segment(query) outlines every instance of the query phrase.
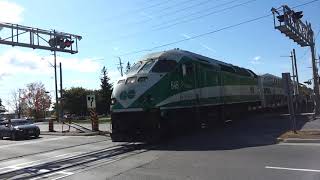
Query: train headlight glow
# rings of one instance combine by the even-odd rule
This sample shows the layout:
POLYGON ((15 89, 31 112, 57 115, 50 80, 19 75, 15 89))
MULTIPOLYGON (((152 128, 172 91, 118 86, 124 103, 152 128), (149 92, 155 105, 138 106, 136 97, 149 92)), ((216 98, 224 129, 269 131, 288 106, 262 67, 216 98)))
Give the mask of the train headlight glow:
POLYGON ((128 84, 136 82, 136 77, 129 77, 128 79, 127 77, 126 84, 128 84))
POLYGON ((116 102, 116 98, 112 98, 111 101, 111 105, 114 105, 116 102))

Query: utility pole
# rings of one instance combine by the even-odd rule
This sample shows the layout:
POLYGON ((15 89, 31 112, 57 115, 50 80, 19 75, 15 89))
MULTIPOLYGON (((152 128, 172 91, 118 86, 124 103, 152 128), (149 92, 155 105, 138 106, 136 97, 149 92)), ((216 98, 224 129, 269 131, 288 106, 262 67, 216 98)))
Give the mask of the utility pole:
POLYGON ((18 118, 21 118, 21 89, 18 89, 18 118))
POLYGON ((63 86, 62 81, 63 83, 62 78, 62 64, 61 62, 59 63, 60 69, 60 110, 61 114, 60 115, 61 119, 63 119, 63 113, 64 115, 63 110, 63 100, 64 102, 63 95, 63 86))
POLYGON ((297 94, 296 85, 296 79, 295 81, 296 77, 295 72, 294 60, 294 56, 292 50, 290 53, 292 54, 290 54, 292 69, 292 74, 291 78, 292 76, 292 81, 294 85, 295 89, 294 87, 294 94, 292 95, 296 95, 297 94))
POLYGON ((296 122, 294 106, 293 107, 292 90, 293 90, 290 75, 290 73, 282 73, 282 78, 284 82, 284 87, 285 93, 287 97, 288 101, 288 108, 290 116, 290 117, 292 124, 292 130, 296 135, 296 122))
POLYGON ((293 49, 293 56, 295 69, 295 73, 297 86, 297 93, 299 96, 299 83, 298 72, 297 68, 296 55, 295 49, 293 49))
POLYGON ((314 33, 311 27, 311 23, 304 23, 300 20, 303 16, 302 11, 298 11, 296 12, 290 9, 287 5, 280 6, 283 10, 279 11, 275 8, 270 9, 272 10, 274 21, 274 28, 285 34, 288 37, 298 44, 303 47, 309 46, 311 50, 312 62, 313 79, 314 83, 313 82, 314 97, 315 95, 314 101, 315 107, 314 112, 317 117, 320 113, 320 99, 319 88, 318 71, 316 66, 315 49, 315 44, 314 33))
POLYGON ((54 51, 54 66, 55 82, 55 100, 56 102, 55 107, 56 115, 56 119, 59 123, 59 107, 58 96, 58 92, 57 77, 57 71, 56 56, 56 51, 54 51))
POLYGON ((118 69, 120 69, 121 77, 123 76, 123 64, 120 57, 118 57, 119 61, 119 65, 118 69))
POLYGON ((320 98, 319 91, 318 71, 316 65, 315 50, 314 39, 311 45, 310 46, 311 50, 312 64, 313 76, 314 84, 313 82, 314 88, 315 100, 314 105, 315 103, 315 110, 314 108, 315 113, 315 117, 316 116, 320 114, 319 110, 320 112, 320 107, 318 106, 320 106, 319 102, 320 98))

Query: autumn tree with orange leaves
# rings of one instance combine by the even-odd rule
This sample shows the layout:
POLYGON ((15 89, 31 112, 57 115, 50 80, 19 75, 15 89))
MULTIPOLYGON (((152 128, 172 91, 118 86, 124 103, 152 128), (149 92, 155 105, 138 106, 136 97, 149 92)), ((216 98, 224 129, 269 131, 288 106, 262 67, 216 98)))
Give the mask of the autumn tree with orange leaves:
POLYGON ((51 98, 48 93, 45 89, 44 85, 40 82, 35 82, 37 83, 32 83, 28 84, 26 89, 23 90, 23 94, 21 100, 24 107, 25 114, 30 117, 32 117, 35 119, 44 118, 45 114, 46 111, 49 110, 51 103, 51 98))

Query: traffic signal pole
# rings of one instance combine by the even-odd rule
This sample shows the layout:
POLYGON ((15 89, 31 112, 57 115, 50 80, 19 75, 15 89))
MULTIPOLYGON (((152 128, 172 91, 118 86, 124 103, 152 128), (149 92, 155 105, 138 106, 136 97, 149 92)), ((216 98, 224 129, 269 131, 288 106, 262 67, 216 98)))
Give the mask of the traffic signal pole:
POLYGON ((314 106, 315 104, 314 112, 315 116, 320 115, 320 106, 319 83, 317 66, 316 66, 314 34, 310 23, 306 22, 302 22, 301 19, 303 16, 302 11, 295 12, 286 5, 284 5, 280 8, 283 10, 279 11, 275 8, 270 9, 272 10, 274 21, 274 28, 278 30, 284 34, 302 47, 309 46, 311 50, 312 62, 313 85, 314 95, 314 106))
POLYGON ((58 92, 57 77, 57 70, 56 66, 57 68, 56 59, 56 51, 54 51, 54 66, 55 82, 55 99, 56 103, 55 105, 56 121, 59 121, 59 109, 58 96, 58 92))
POLYGON ((63 119, 63 113, 64 115, 63 110, 63 100, 64 102, 63 95, 63 86, 62 82, 63 82, 62 76, 63 78, 62 73, 62 64, 60 61, 59 65, 60 69, 60 118, 63 119))

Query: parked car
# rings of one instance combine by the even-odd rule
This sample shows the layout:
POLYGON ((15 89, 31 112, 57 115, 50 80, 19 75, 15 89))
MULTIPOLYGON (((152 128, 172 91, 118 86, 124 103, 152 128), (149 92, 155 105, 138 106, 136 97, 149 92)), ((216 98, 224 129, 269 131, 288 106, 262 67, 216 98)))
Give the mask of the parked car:
POLYGON ((40 130, 39 127, 32 123, 33 122, 25 119, 10 119, 12 120, 7 120, 0 122, 0 139, 3 139, 3 137, 9 137, 13 140, 15 140, 19 138, 25 138, 32 137, 32 136, 37 138, 40 134, 40 130))

